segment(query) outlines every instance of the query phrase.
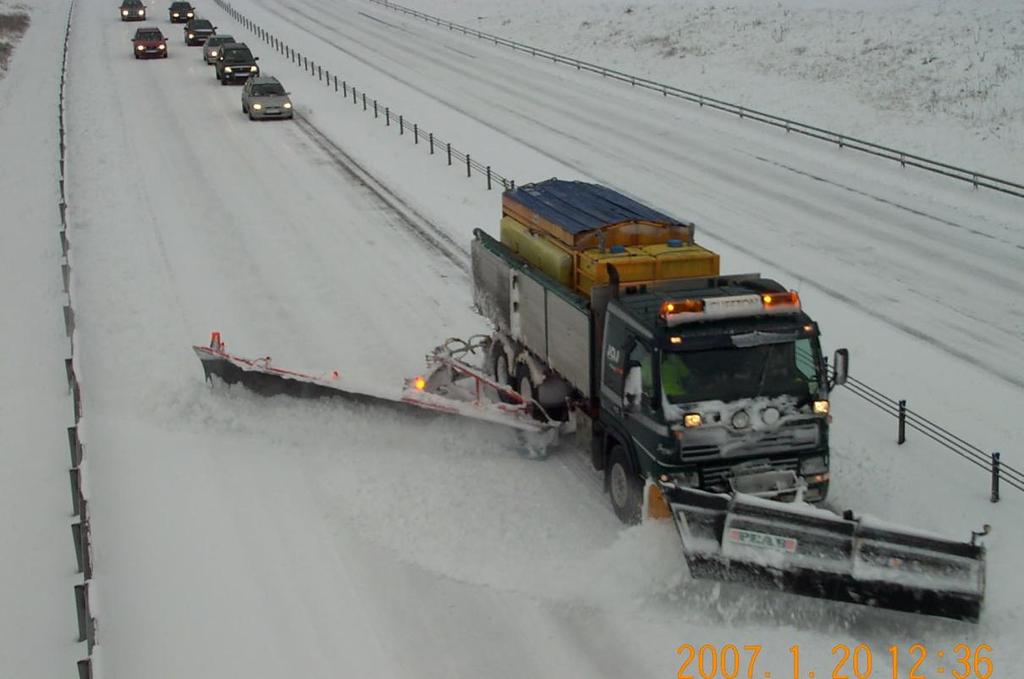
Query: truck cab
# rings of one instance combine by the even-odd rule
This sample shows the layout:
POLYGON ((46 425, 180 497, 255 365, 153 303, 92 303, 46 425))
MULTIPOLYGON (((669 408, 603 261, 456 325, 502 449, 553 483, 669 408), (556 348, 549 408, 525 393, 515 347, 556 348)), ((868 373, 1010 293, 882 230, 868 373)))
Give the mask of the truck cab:
POLYGON ((639 519, 645 478, 720 493, 740 492, 788 500, 800 493, 805 501, 819 502, 827 497, 829 478, 829 388, 846 377, 847 354, 842 350, 835 355, 836 376, 831 385, 820 347, 818 326, 802 311, 798 295, 773 281, 754 276, 681 281, 662 289, 634 291, 609 300, 605 313, 600 375, 598 428, 604 433, 595 441, 594 466, 605 468, 614 509, 624 521, 639 519))

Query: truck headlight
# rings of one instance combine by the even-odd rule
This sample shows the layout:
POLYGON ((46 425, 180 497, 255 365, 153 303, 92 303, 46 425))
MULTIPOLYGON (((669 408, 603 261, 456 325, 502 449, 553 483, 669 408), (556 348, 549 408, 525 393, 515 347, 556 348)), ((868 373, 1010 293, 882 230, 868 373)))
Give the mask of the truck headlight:
POLYGON ((122 10, 121 15, 127 17, 129 13, 128 10, 122 10))
POLYGON ((218 53, 216 49, 214 49, 210 51, 210 56, 213 57, 217 57, 218 53))
POLYGON ((744 429, 750 426, 750 415, 744 410, 740 410, 735 413, 731 419, 732 426, 737 429, 744 429))
POLYGON ((683 423, 684 427, 689 428, 699 427, 704 422, 700 413, 686 413, 683 417, 683 423))
POLYGON ((196 36, 192 33, 189 33, 188 36, 189 39, 194 39, 195 37, 196 36))
POLYGON ((289 109, 289 111, 292 107, 292 106, 291 102, 285 102, 283 105, 284 110, 285 109, 289 109))
POLYGON ((144 47, 143 45, 139 45, 135 47, 137 51, 144 51, 144 47))
POLYGON ((145 11, 143 10, 139 10, 138 12, 138 16, 143 16, 145 15, 145 11))
POLYGON ((162 50, 166 49, 166 45, 162 44, 160 44, 159 46, 158 44, 158 49, 162 50))
POLYGON ((257 66, 254 65, 250 67, 250 72, 255 73, 259 70, 258 69, 257 66))
POLYGON ((262 109, 262 105, 258 103, 254 103, 252 106, 253 110, 254 110, 258 111, 262 109))
POLYGON ((233 71, 231 67, 224 67, 224 72, 227 73, 232 73, 233 71))
POLYGON ((830 405, 828 400, 814 400, 813 403, 813 413, 817 415, 828 415, 830 411, 830 405))
POLYGON ((177 18, 179 17, 179 14, 177 13, 173 13, 172 17, 177 18))

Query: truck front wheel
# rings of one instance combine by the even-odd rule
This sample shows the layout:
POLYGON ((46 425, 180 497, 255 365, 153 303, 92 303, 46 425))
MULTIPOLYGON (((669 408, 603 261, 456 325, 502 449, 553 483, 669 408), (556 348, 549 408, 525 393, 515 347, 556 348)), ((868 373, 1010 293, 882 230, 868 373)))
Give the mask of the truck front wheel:
POLYGON ((623 523, 630 524, 640 523, 643 495, 643 481, 632 472, 625 449, 621 445, 615 444, 610 452, 608 465, 606 471, 610 498, 615 514, 623 523))
POLYGON ((525 363, 519 363, 517 367, 513 388, 525 399, 527 403, 532 405, 533 401, 537 398, 536 390, 534 386, 530 370, 525 363))

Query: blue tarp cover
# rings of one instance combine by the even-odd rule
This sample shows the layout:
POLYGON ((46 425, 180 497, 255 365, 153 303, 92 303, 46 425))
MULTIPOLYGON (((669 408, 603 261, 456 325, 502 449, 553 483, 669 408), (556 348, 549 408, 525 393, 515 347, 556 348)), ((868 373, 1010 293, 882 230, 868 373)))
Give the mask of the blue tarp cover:
POLYGON ((647 221, 678 225, 690 224, 656 211, 612 189, 600 185, 576 181, 550 179, 541 182, 525 185, 506 191, 505 195, 538 214, 543 218, 560 226, 574 235, 612 224, 634 221, 647 221))

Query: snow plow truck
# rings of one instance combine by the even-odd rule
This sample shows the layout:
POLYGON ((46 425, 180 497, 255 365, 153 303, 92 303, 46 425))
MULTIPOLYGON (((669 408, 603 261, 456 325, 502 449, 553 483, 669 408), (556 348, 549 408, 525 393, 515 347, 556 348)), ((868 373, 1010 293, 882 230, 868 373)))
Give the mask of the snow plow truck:
POLYGON ((558 441, 574 440, 602 473, 613 510, 623 522, 665 518, 674 522, 691 575, 819 597, 973 621, 980 615, 985 586, 984 550, 975 533, 967 543, 821 507, 830 486, 830 391, 845 381, 850 360, 846 349, 837 349, 829 366, 821 348, 819 327, 803 309, 797 292, 759 274, 721 275, 719 255, 695 242, 695 224, 659 212, 605 186, 553 179, 504 191, 499 239, 477 228, 471 248, 474 302, 495 329, 488 337, 446 342, 428 356, 429 375, 408 380, 399 392, 365 388, 338 379, 278 369, 267 359, 245 359, 226 353, 217 333, 209 346, 194 346, 207 374, 263 392, 370 399, 387 405, 430 410, 512 426, 524 433, 529 451, 542 452, 558 441), (468 362, 468 353, 480 353, 482 366, 468 362))

